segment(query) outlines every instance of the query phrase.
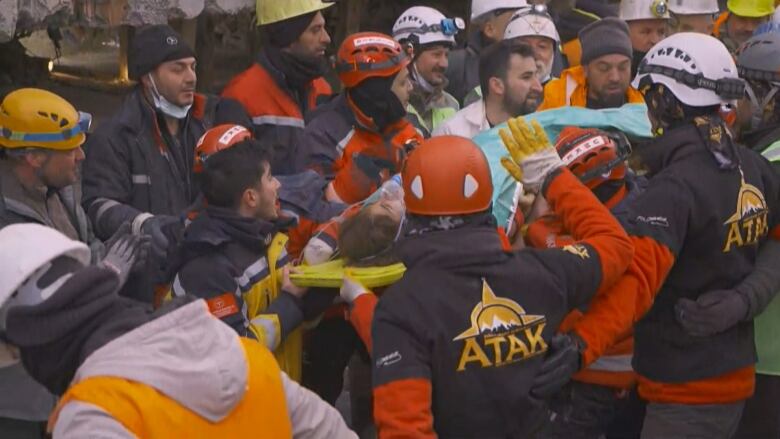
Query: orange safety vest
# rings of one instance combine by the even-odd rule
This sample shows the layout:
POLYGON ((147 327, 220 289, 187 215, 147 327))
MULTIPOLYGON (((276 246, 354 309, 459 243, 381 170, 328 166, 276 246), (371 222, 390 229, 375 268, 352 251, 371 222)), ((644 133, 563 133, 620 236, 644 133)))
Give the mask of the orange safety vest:
POLYGON ((378 189, 380 185, 394 174, 401 172, 402 165, 405 158, 407 145, 422 142, 423 138, 414 126, 404 118, 393 126, 389 128, 390 134, 383 136, 375 132, 359 127, 354 128, 339 158, 334 165, 335 177, 333 181, 333 188, 340 199, 346 203, 351 204, 362 201, 378 189))
MULTIPOLYGON (((259 126, 267 125, 288 127, 304 129, 305 125, 303 111, 290 95, 278 86, 277 82, 265 68, 256 62, 249 68, 232 79, 223 92, 223 96, 235 99, 241 103, 248 113, 254 125, 259 126)), ((330 85, 322 78, 317 78, 308 86, 307 110, 314 109, 321 98, 333 94, 330 85)))
MULTIPOLYGON (((544 88, 544 101, 538 109, 538 111, 568 106, 581 107, 586 107, 588 98, 587 83, 583 66, 577 66, 563 71, 560 78, 550 81, 544 88)), ((644 103, 644 97, 639 91, 629 86, 626 95, 626 99, 627 103, 644 103)))
POLYGON ((264 438, 292 438, 292 427, 287 407, 279 368, 272 354, 257 342, 242 337, 241 341, 248 361, 248 375, 247 390, 242 400, 227 417, 215 423, 204 418, 146 384, 115 377, 103 376, 88 378, 71 386, 60 401, 49 422, 49 430, 52 431, 61 409, 71 401, 79 401, 99 407, 131 433, 140 438, 241 438, 256 437, 261 430, 264 438))

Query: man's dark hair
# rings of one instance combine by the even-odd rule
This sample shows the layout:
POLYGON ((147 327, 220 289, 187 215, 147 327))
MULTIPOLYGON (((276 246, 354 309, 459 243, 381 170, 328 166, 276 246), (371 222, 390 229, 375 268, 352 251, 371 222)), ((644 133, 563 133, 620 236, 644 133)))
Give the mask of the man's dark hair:
POLYGON ((510 66, 510 62, 512 55, 518 55, 524 58, 534 58, 534 53, 532 48, 528 44, 513 42, 510 40, 503 40, 489 46, 481 52, 479 62, 479 76, 483 99, 487 97, 490 91, 489 82, 491 78, 496 77, 505 81, 507 77, 507 72, 510 66))
POLYGON ((238 143, 209 157, 204 163, 204 170, 199 176, 199 182, 201 190, 208 204, 219 207, 232 208, 238 207, 241 197, 246 189, 256 186, 265 173, 270 171, 271 149, 253 138, 238 143))

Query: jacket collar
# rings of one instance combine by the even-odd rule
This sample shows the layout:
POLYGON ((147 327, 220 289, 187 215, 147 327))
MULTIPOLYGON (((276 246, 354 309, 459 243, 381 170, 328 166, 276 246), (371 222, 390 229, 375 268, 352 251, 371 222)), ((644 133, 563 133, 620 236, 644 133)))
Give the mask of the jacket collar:
POLYGON ((467 271, 473 267, 499 263, 507 258, 502 239, 497 229, 490 225, 476 225, 450 230, 433 231, 416 235, 407 235, 398 242, 398 251, 402 260, 407 267, 426 266, 457 271, 467 271))
POLYGON ((480 99, 466 107, 463 111, 465 119, 471 124, 480 128, 480 131, 486 130, 490 128, 490 123, 487 119, 484 99, 480 99))
POLYGON ((648 174, 652 176, 656 174, 674 162, 688 157, 694 154, 706 152, 705 148, 699 143, 701 143, 698 133, 692 124, 686 124, 668 131, 663 135, 645 144, 637 151, 641 160, 642 165, 647 166, 648 174))
POLYGON ((256 219, 241 217, 230 209, 208 206, 192 222, 187 229, 184 240, 184 248, 218 247, 229 242, 235 242, 245 247, 262 251, 270 244, 274 235, 278 230, 278 226, 274 223, 256 219))
MULTIPOLYGON (((154 107, 149 103, 144 94, 143 87, 139 83, 127 97, 117 116, 119 124, 136 133, 151 129, 159 133, 159 128, 157 122, 157 113, 154 107)), ((205 110, 206 98, 204 95, 196 93, 194 99, 193 105, 182 126, 187 125, 191 118, 202 119, 205 110)))

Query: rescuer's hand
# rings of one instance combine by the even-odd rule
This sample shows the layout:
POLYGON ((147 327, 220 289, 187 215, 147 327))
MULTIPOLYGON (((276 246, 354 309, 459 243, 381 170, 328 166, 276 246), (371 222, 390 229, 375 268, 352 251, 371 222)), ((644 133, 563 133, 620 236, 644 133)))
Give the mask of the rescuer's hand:
POLYGON ((585 348, 585 342, 573 333, 555 335, 551 341, 548 353, 531 387, 530 395, 538 399, 549 399, 563 387, 580 368, 582 363, 582 353, 585 348))
POLYGON ((507 123, 510 131, 502 129, 498 131, 509 154, 501 158, 502 165, 513 178, 523 184, 526 190, 532 193, 539 193, 548 175, 557 169, 564 166, 558 154, 541 125, 534 119, 530 127, 524 118, 520 117, 515 119, 509 119, 507 123))

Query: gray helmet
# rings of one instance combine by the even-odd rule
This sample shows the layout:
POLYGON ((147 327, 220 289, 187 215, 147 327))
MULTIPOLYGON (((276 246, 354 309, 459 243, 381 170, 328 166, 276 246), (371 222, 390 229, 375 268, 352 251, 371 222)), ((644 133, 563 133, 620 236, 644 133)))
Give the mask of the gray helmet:
POLYGON ((764 109, 777 95, 780 90, 780 33, 771 31, 755 35, 743 44, 737 54, 737 65, 740 76, 747 81, 746 92, 751 102, 753 115, 752 120, 752 128, 758 128, 761 123, 764 109))
POLYGON ((737 63, 740 75, 743 79, 750 80, 754 80, 780 83, 780 33, 772 32, 768 32, 754 36, 744 43, 738 52, 737 63))

